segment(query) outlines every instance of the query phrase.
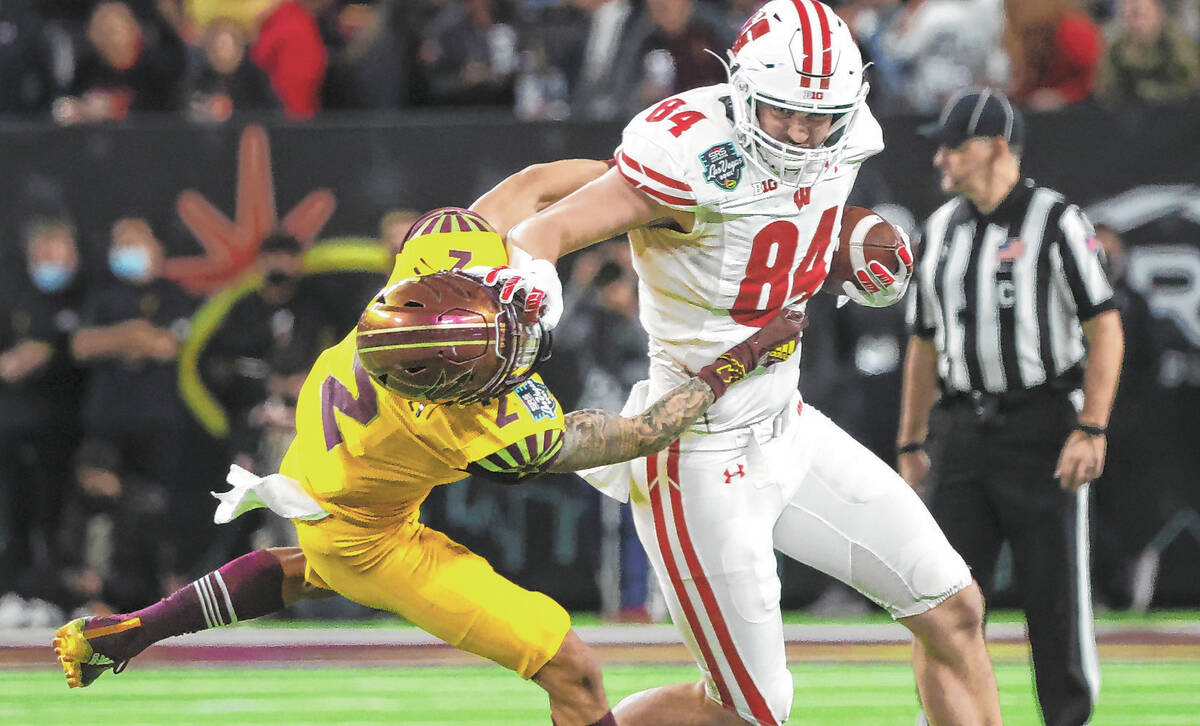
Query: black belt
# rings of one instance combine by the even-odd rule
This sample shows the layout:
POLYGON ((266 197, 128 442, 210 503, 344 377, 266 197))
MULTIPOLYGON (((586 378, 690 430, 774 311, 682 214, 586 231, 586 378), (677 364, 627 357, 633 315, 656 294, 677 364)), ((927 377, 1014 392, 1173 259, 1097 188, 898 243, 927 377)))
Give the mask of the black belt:
POLYGON ((947 406, 971 406, 980 423, 1003 424, 1003 413, 1023 406, 1036 401, 1044 401, 1061 397, 1065 398, 1074 388, 1061 382, 1055 382, 1031 388, 1000 392, 968 391, 943 391, 941 402, 947 406))

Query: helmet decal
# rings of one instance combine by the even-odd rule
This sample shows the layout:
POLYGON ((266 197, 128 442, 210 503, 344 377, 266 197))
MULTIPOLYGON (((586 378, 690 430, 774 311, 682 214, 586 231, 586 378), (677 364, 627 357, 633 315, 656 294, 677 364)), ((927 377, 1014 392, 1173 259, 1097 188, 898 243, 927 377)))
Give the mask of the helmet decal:
POLYGON ((405 279, 442 270, 459 269, 474 266, 500 266, 508 263, 504 241, 487 220, 474 211, 459 207, 441 207, 427 213, 414 222, 395 257, 393 270, 388 282, 389 286, 405 279))
POLYGON ((494 228, 480 215, 470 210, 463 208, 448 207, 432 210, 413 224, 405 238, 405 243, 413 238, 431 234, 446 234, 454 232, 495 232, 494 228))

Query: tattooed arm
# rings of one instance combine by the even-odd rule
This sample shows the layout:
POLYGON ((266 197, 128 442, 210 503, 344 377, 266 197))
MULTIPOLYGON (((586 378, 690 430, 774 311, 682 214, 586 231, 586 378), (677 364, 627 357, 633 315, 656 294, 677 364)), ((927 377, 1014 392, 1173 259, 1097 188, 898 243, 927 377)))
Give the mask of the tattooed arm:
POLYGON ((577 411, 566 415, 563 444, 554 461, 548 463, 546 470, 559 472, 572 471, 653 455, 665 448, 732 385, 743 379, 760 366, 769 366, 787 359, 795 349, 797 341, 808 320, 801 311, 785 310, 770 321, 751 337, 728 350, 698 372, 695 377, 673 389, 638 416, 626 417, 600 410, 577 411))
POLYGON ((515 483, 544 472, 568 472, 650 456, 665 448, 676 439, 715 401, 732 385, 743 379, 760 366, 766 367, 787 359, 793 352, 807 320, 801 311, 784 310, 748 339, 727 350, 689 380, 670 391, 641 414, 628 417, 602 410, 586 410, 567 413, 561 438, 535 440, 536 451, 529 450, 528 445, 486 457, 469 465, 466 470, 472 474, 509 483, 515 483))
POLYGON ((566 430, 561 450, 546 471, 568 472, 652 455, 665 448, 701 415, 715 399, 713 389, 699 378, 694 378, 672 390, 639 416, 625 417, 606 410, 588 409, 568 413, 565 418, 566 430))

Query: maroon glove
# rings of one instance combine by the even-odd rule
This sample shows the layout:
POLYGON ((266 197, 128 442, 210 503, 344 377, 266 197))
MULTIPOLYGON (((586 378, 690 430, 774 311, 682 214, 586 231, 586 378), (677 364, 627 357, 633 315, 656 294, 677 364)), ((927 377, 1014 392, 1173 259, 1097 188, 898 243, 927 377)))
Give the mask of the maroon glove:
POLYGON ((795 351, 797 342, 808 323, 807 315, 799 311, 786 309, 773 318, 761 329, 746 340, 734 346, 722 354, 713 362, 701 369, 697 376, 712 388, 715 400, 720 398, 729 386, 745 378, 759 366, 766 367, 785 360, 795 351))

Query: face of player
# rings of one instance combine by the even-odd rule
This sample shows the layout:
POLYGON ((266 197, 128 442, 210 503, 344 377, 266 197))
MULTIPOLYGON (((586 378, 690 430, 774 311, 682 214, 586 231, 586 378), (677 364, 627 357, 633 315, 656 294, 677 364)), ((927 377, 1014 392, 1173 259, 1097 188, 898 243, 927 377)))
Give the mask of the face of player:
POLYGON ((758 122, 763 132, 778 141, 803 148, 814 149, 824 143, 830 133, 834 119, 832 115, 807 113, 782 108, 758 102, 757 107, 758 122))
POLYGON ((994 140, 990 138, 975 137, 967 140, 957 147, 940 146, 934 156, 933 164, 941 173, 940 185, 943 191, 950 194, 961 194, 973 198, 980 192, 987 183, 996 153, 994 140))

